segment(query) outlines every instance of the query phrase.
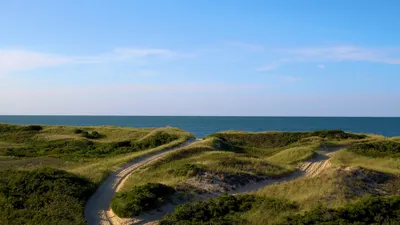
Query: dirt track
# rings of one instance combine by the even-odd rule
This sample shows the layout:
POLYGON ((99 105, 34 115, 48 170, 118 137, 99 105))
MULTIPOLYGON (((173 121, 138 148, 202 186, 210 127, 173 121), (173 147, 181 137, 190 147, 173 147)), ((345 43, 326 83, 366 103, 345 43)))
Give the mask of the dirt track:
POLYGON ((344 148, 345 147, 325 147, 322 151, 318 151, 314 157, 301 164, 298 169, 304 173, 304 176, 310 177, 314 177, 316 176, 326 169, 330 167, 330 159, 331 155, 335 153, 337 151, 344 148))
MULTIPOLYGON (((161 209, 152 211, 136 218, 128 219, 120 218, 114 214, 110 208, 111 199, 124 183, 130 173, 139 167, 149 162, 162 157, 171 151, 193 143, 196 140, 192 140, 186 142, 180 146, 165 150, 161 152, 138 159, 126 165, 122 168, 114 173, 106 180, 89 200, 85 208, 85 217, 89 225, 125 225, 132 224, 149 225, 156 224, 158 220, 162 219, 167 213, 172 212, 176 205, 170 204, 165 205, 161 209)), ((346 147, 326 147, 317 152, 312 158, 299 165, 298 170, 290 175, 277 179, 271 179, 256 183, 251 183, 229 192, 229 194, 239 194, 257 190, 271 184, 285 182, 306 177, 315 177, 330 166, 330 156, 339 150, 346 147)), ((210 194, 212 195, 203 196, 205 199, 218 196, 210 194)))
POLYGON ((114 214, 110 208, 111 201, 116 192, 121 188, 128 177, 134 170, 143 165, 149 162, 160 158, 172 151, 178 149, 196 142, 196 140, 191 139, 182 144, 178 146, 144 156, 134 160, 128 163, 123 166, 118 170, 110 175, 101 185, 91 197, 86 204, 84 212, 86 221, 87 221, 88 225, 100 225, 132 224, 134 221, 130 219, 124 219, 120 218, 114 214))

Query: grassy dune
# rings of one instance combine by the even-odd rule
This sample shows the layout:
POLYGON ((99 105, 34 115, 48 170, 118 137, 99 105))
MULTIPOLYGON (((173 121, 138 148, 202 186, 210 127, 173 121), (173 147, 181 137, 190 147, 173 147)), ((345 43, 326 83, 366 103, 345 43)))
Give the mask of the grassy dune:
POLYGON ((224 146, 218 139, 212 138, 208 138, 200 142, 171 153, 162 159, 155 162, 151 163, 136 171, 129 177, 122 189, 129 189, 137 185, 143 184, 147 182, 156 182, 171 185, 175 185, 180 183, 191 177, 205 172, 212 173, 237 174, 262 175, 271 177, 280 176, 293 172, 293 168, 283 165, 279 165, 271 162, 264 158, 259 157, 255 157, 245 153, 237 152, 234 146, 224 146))
POLYGON ((391 173, 396 174, 400 174, 400 138, 396 137, 392 138, 376 138, 367 142, 355 145, 354 145, 335 154, 332 158, 332 162, 336 165, 361 166, 361 167, 383 172, 391 173))
MULTIPOLYGON (((368 146, 371 152, 370 143, 380 142, 387 139, 377 135, 368 135, 350 134, 338 131, 286 133, 270 132, 260 133, 234 132, 213 134, 197 145, 171 154, 164 159, 149 165, 138 172, 137 176, 131 176, 129 187, 145 181, 137 178, 144 174, 150 175, 152 180, 171 184, 175 184, 195 175, 200 171, 209 171, 213 172, 222 171, 235 174, 243 172, 257 174, 265 174, 274 175, 293 170, 297 164, 310 158, 318 151, 329 145, 340 145, 357 146, 358 150, 368 146), (270 166, 265 167, 259 166, 268 164, 283 169, 274 174, 270 166)), ((352 202, 365 198, 378 197, 379 202, 381 196, 390 196, 399 194, 400 184, 400 179, 397 175, 398 165, 397 159, 393 157, 397 145, 391 144, 379 148, 391 154, 390 156, 368 156, 350 151, 354 147, 342 150, 333 155, 332 161, 334 166, 315 177, 298 179, 288 182, 279 183, 267 186, 261 190, 250 195, 259 198, 273 198, 283 202, 292 202, 297 206, 296 208, 276 210, 271 205, 261 204, 254 208, 241 212, 239 217, 235 211, 221 217, 213 217, 201 222, 213 221, 213 224, 225 224, 226 220, 231 224, 247 224, 251 225, 264 224, 298 224, 294 221, 305 221, 313 216, 314 208, 326 207, 343 210, 350 210, 355 209, 354 214, 362 213, 364 209, 352 208, 352 202), (297 217, 305 212, 305 217, 297 217)), ((162 223, 169 224, 179 218, 191 218, 195 216, 188 210, 201 205, 188 205, 176 210, 171 216, 166 218, 162 223)), ((378 209, 371 209, 382 214, 383 218, 389 217, 378 209)), ((212 207, 216 203, 211 202, 201 207, 212 207)), ((400 139, 391 137, 389 140, 394 142, 400 139)), ((348 221, 353 218, 342 218, 348 221)), ((338 217, 331 221, 337 221, 338 217)))
MULTIPOLYGON (((189 224, 209 223, 218 224, 301 224, 316 216, 323 217, 315 208, 323 208, 323 215, 333 212, 350 222, 353 218, 344 218, 345 212, 351 212, 357 215, 364 209, 359 205, 348 205, 362 198, 375 197, 379 199, 365 200, 367 205, 371 202, 397 208, 397 199, 381 199, 382 196, 400 195, 400 137, 387 138, 376 135, 353 134, 339 131, 289 132, 262 132, 258 133, 230 131, 210 135, 203 140, 170 153, 160 160, 153 161, 133 172, 122 188, 124 192, 114 202, 122 211, 122 215, 135 215, 141 212, 155 207, 163 202, 154 193, 141 190, 149 183, 159 183, 175 188, 197 188, 193 186, 181 186, 192 179, 205 176, 230 178, 236 176, 241 178, 232 182, 238 182, 255 177, 270 178, 285 176, 295 171, 298 165, 312 157, 329 145, 345 145, 349 147, 333 154, 331 161, 332 167, 315 177, 298 179, 267 186, 256 192, 243 196, 225 196, 202 203, 195 203, 182 206, 164 220, 161 224, 175 224, 179 221, 189 224), (147 198, 154 202, 154 207, 142 208, 147 198), (132 204, 124 201, 125 195, 130 197, 132 204)), ((39 221, 43 224, 84 224, 83 215, 83 205, 87 198, 95 188, 109 173, 125 163, 138 157, 178 145, 193 137, 190 133, 174 128, 123 128, 106 126, 100 127, 36 126, 20 126, 0 124, 0 171, 3 175, 0 179, 0 220, 12 224, 26 223, 30 220, 39 221), (74 184, 67 187, 58 187, 67 183, 74 184), (21 192, 27 195, 20 200, 21 192), (37 210, 42 210, 39 214, 33 216, 37 210)), ((384 219, 389 215, 377 210, 384 219)), ((342 218, 332 217, 333 224, 342 218)))
POLYGON ((208 136, 203 141, 171 153, 162 159, 147 165, 134 173, 128 179, 123 188, 127 190, 135 186, 150 182, 164 183, 170 185, 176 185, 186 180, 191 177, 199 175, 205 172, 209 173, 238 174, 247 174, 257 176, 265 176, 272 177, 283 176, 292 172, 296 169, 296 163, 309 159, 320 148, 321 144, 338 143, 345 143, 359 141, 369 137, 365 135, 351 134, 340 131, 293 132, 271 132, 251 133, 231 131, 230 132, 218 133, 208 136))
POLYGON ((0 168, 10 168, 27 170, 37 168, 48 167, 66 170, 87 177, 96 183, 100 181, 111 171, 115 169, 119 166, 137 157, 153 152, 158 151, 181 144, 189 138, 194 137, 189 133, 172 127, 160 128, 132 128, 101 126, 97 127, 50 126, 36 126, 36 128, 31 126, 23 126, 0 124, 0 168), (91 139, 84 136, 82 132, 86 132, 91 133, 96 132, 102 135, 97 139, 91 139))
POLYGON ((0 124, 0 221, 5 224, 85 224, 83 209, 85 202, 104 178, 111 172, 123 164, 138 157, 178 145, 193 137, 190 133, 172 127, 160 128, 146 128, 142 129, 109 127, 77 127, 55 126, 21 126, 0 124))

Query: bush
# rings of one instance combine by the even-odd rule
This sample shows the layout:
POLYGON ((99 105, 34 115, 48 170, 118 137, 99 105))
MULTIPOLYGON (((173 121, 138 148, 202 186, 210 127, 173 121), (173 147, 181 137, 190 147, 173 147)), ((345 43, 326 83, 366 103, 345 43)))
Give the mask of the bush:
POLYGON ((185 176, 190 177, 198 175, 200 173, 205 171, 205 169, 202 165, 194 164, 184 164, 184 165, 173 169, 170 171, 173 175, 178 176, 185 176))
POLYGON ((114 149, 115 148, 130 147, 131 147, 131 141, 120 141, 122 142, 117 142, 113 144, 114 149))
POLYGON ((31 171, 3 170, 0 171, 0 217, 3 224, 79 224, 85 225, 83 215, 84 204, 93 192, 95 187, 93 183, 83 178, 77 176, 73 174, 58 170, 45 168, 47 169, 39 169, 31 171))
POLYGON ((391 141, 381 141, 377 142, 363 143, 353 145, 348 148, 348 151, 358 154, 371 157, 400 157, 400 143, 391 141))
POLYGON ((160 221, 159 225, 171 225, 180 224, 191 225, 204 224, 223 225, 242 224, 245 222, 240 216, 240 214, 258 207, 263 203, 263 208, 267 207, 277 211, 282 210, 295 209, 297 206, 282 200, 270 198, 263 198, 250 195, 233 196, 231 195, 223 195, 219 197, 210 199, 202 202, 200 201, 193 203, 188 203, 177 207, 174 212, 168 215, 162 220, 160 221))
POLYGON ((4 124, 0 124, 0 142, 10 143, 10 145, 1 149, 0 155, 23 157, 32 157, 43 156, 62 157, 74 160, 74 158, 89 157, 101 157, 134 152, 156 147, 170 142, 179 139, 180 136, 164 131, 155 131, 141 140, 133 141, 129 140, 110 143, 111 142, 94 142, 93 139, 98 139, 106 136, 96 131, 89 132, 76 128, 72 131, 88 139, 77 139, 55 140, 47 139, 39 137, 37 132, 40 128, 36 125, 28 126, 21 126, 4 124))
POLYGON ((168 143, 176 140, 180 138, 179 137, 175 135, 173 135, 164 131, 157 131, 140 140, 136 141, 132 143, 132 146, 137 149, 143 149, 154 148, 168 143))
POLYGON ((80 134, 84 131, 83 130, 76 128, 76 130, 75 128, 73 132, 76 134, 80 134))
POLYGON ((30 126, 26 126, 22 128, 22 130, 27 131, 39 131, 43 130, 43 127, 39 125, 28 125, 30 126))
POLYGON ((118 193, 114 196, 112 200, 111 207, 115 214, 123 218, 135 216, 139 215, 143 212, 151 210, 156 208, 163 204, 169 196, 176 191, 171 187, 163 184, 155 183, 149 183, 144 185, 134 187, 132 190, 118 193))
POLYGON ((280 132, 258 133, 218 133, 210 135, 210 137, 216 137, 220 139, 220 145, 227 146, 247 146, 261 148, 265 148, 284 147, 296 142, 304 138, 314 137, 318 137, 330 139, 334 140, 353 139, 362 139, 366 137, 366 135, 362 135, 349 133, 339 130, 322 130, 324 131, 301 132, 280 132))
POLYGON ((318 208, 306 213, 302 215, 296 215, 286 218, 284 222, 280 225, 296 225, 305 224, 309 225, 318 224, 330 225, 345 224, 369 225, 370 224, 400 224, 400 199, 399 195, 394 197, 370 197, 338 209, 318 208))
POLYGON ((105 136, 101 134, 96 131, 94 131, 90 133, 86 131, 82 131, 81 134, 84 137, 90 139, 97 139, 102 138, 105 136))

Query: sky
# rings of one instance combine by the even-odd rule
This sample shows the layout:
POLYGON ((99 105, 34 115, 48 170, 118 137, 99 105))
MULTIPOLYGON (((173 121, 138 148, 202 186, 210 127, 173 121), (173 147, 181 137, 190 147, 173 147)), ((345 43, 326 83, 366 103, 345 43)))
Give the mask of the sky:
POLYGON ((121 0, 117 1, 73 0, 0 0, 0 115, 169 115, 222 116, 400 116, 400 17, 398 13, 400 2, 396 0, 335 0, 272 0, 204 0, 200 1, 184 0, 121 0))

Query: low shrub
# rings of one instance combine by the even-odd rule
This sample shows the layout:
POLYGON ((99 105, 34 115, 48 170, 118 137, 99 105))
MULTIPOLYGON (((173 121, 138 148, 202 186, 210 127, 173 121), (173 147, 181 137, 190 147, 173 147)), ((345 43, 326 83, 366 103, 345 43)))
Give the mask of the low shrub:
POLYGON ((115 214, 123 218, 135 216, 139 215, 143 212, 151 210, 156 208, 163 204, 171 194, 175 192, 174 188, 163 184, 155 183, 150 183, 143 185, 134 187, 132 190, 118 193, 114 196, 112 200, 111 207, 115 214))
POLYGON ((75 128, 73 132, 76 134, 80 134, 84 131, 83 130, 76 128, 76 130, 75 128))
POLYGON ((171 173, 176 176, 185 176, 190 177, 195 176, 204 171, 205 171, 205 169, 202 165, 194 164, 185 164, 183 165, 178 167, 171 170, 170 173, 171 173))
POLYGON ((129 147, 133 146, 131 145, 131 141, 119 141, 121 142, 117 142, 113 144, 114 149, 115 148, 129 147))
POLYGON ((157 131, 140 140, 133 142, 132 143, 132 147, 136 148, 137 149, 143 149, 154 148, 158 146, 163 145, 176 140, 180 138, 176 135, 174 135, 164 131, 157 131))
POLYGON ((93 192, 95 187, 93 183, 85 179, 64 171, 46 168, 47 169, 39 169, 31 171, 5 170, 0 170, 0 216, 2 224, 59 224, 64 225, 71 224, 84 225, 85 221, 83 217, 84 204, 93 192))
MULTIPOLYGON (((105 135, 96 131, 89 132, 77 127, 71 129, 69 132, 72 132, 86 138, 75 138, 60 140, 61 139, 46 138, 47 133, 38 135, 38 130, 42 128, 36 125, 26 126, 0 124, 0 142, 6 142, 7 146, 1 148, 0 155, 23 157, 33 157, 42 156, 63 157, 73 160, 82 157, 102 157, 140 151, 166 144, 181 138, 185 138, 186 134, 181 136, 180 131, 176 132, 168 130, 155 130, 143 138, 135 141, 127 140, 112 142, 106 142, 92 141, 98 139, 105 137, 105 135)), ((50 135, 57 134, 57 130, 51 130, 50 135)), ((64 132, 69 129, 62 129, 60 133, 64 132)), ((113 136, 108 139, 113 139, 113 136)))
POLYGON ((261 148, 265 148, 284 147, 296 142, 304 138, 314 137, 318 137, 335 140, 354 139, 362 139, 366 137, 366 135, 347 133, 341 130, 321 130, 323 131, 301 132, 278 132, 256 133, 218 133, 210 135, 209 137, 216 137, 220 139, 224 145, 242 146, 247 146, 261 148))
POLYGON ((43 127, 39 125, 28 125, 30 126, 26 126, 22 127, 22 130, 27 131, 39 131, 43 130, 43 127))
POLYGON ((347 150, 354 153, 370 157, 400 157, 400 143, 391 141, 381 141, 377 142, 363 143, 353 145, 348 148, 347 150))
POLYGON ((295 215, 286 218, 284 222, 280 223, 282 225, 305 225, 322 224, 326 225, 349 224, 365 225, 376 224, 400 224, 400 199, 399 195, 394 197, 370 197, 348 205, 342 208, 336 209, 318 208, 301 215, 295 215))
POLYGON ((101 134, 96 131, 94 131, 90 133, 86 131, 82 131, 81 134, 84 137, 90 139, 99 139, 104 137, 105 136, 101 134))
POLYGON ((278 199, 257 197, 252 195, 241 195, 237 196, 227 195, 223 195, 216 198, 213 198, 202 202, 198 201, 194 203, 188 203, 177 207, 174 212, 168 215, 162 220, 160 221, 159 225, 173 225, 177 224, 194 225, 201 225, 205 224, 222 225, 242 224, 246 221, 240 217, 240 214, 258 207, 262 204, 264 208, 270 208, 273 210, 288 210, 297 208, 297 206, 291 203, 278 199))

